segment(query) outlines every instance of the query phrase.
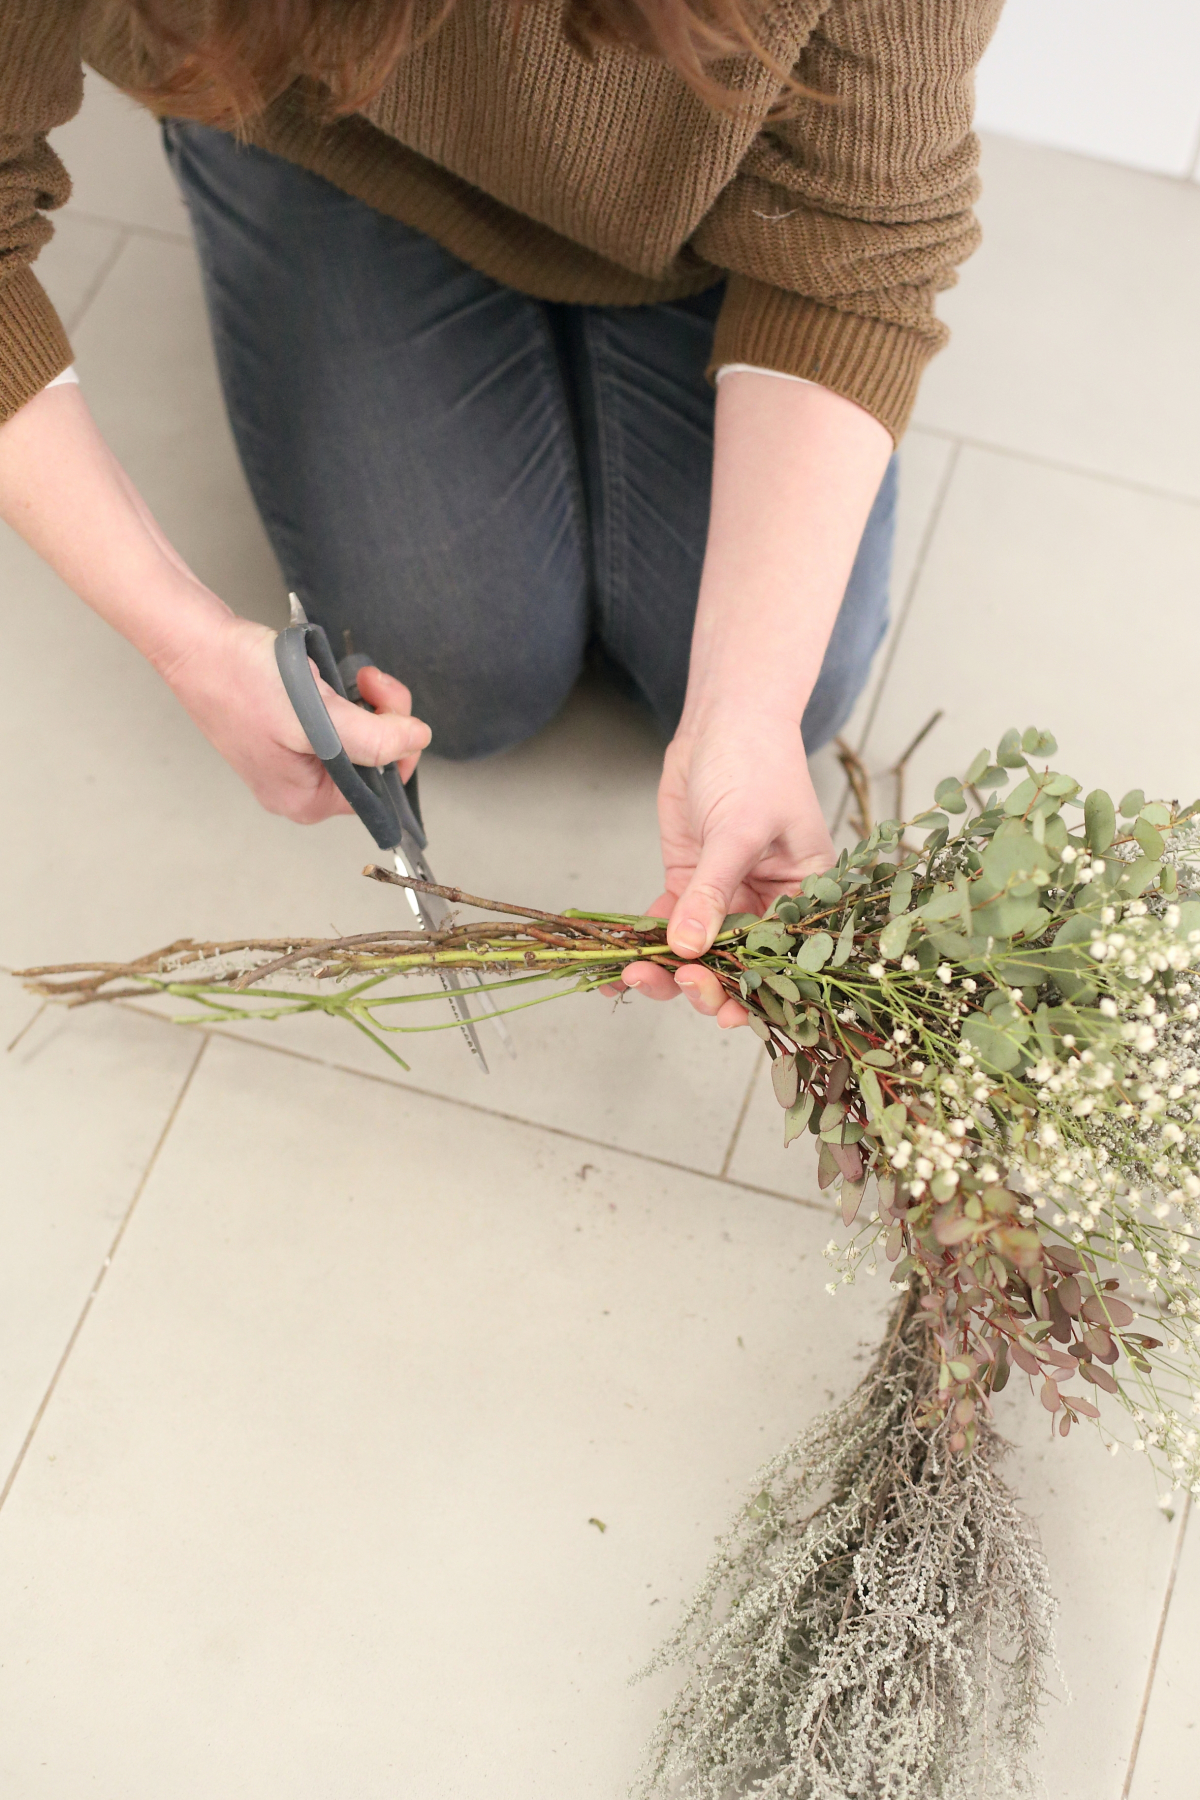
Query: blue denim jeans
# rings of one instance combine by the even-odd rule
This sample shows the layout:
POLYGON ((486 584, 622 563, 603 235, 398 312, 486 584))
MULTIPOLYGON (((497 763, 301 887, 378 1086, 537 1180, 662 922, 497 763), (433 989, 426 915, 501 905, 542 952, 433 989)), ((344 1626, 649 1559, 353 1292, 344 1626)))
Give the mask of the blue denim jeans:
MULTIPOLYGON (((548 305, 475 272, 433 241, 292 164, 194 123, 168 122, 164 140, 195 229, 218 365, 232 428, 251 489, 285 577, 341 654, 346 642, 407 682, 439 754, 472 758, 525 740, 559 711, 593 645, 626 675, 668 736, 681 715, 709 506, 715 396, 705 376, 721 288, 679 302, 631 307, 548 305)), ((874 505, 802 731, 810 751, 831 737, 851 710, 885 628, 896 489, 893 461, 874 505)))

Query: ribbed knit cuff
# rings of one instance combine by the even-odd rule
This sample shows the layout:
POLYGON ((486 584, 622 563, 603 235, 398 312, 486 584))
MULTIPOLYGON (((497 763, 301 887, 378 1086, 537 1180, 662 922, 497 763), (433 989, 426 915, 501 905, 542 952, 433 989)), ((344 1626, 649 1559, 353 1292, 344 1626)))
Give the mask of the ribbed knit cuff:
POLYGON ((717 325, 709 368, 710 379, 722 364, 737 362, 764 366, 811 380, 851 399, 879 420, 898 443, 909 420, 923 369, 938 347, 938 343, 901 326, 840 311, 737 273, 730 274, 717 325))
POLYGON ((28 264, 0 284, 0 423, 4 422, 71 364, 72 354, 66 334, 51 302, 28 264))

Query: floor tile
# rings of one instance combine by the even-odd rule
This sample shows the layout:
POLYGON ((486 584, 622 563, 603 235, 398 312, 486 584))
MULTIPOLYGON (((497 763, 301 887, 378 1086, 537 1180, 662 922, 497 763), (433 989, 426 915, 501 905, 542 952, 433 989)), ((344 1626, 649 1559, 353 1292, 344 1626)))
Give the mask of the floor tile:
POLYGON ((1008 456, 962 451, 868 743, 867 761, 873 770, 887 769, 935 708, 946 715, 911 761, 906 811, 927 804, 937 779, 963 768, 983 744, 994 746, 1004 729, 1036 723, 1055 732, 1060 745, 1058 766, 1118 796, 1132 786, 1189 801, 1200 791, 1200 744, 1194 727, 1195 597, 1200 588, 1200 508, 1095 479, 1041 468, 1008 456))
POLYGON ((1186 1528, 1128 1800, 1177 1800, 1194 1789, 1200 1744, 1200 1535, 1194 1502, 1186 1528))
POLYGON ((52 134, 51 143, 65 164, 72 181, 71 209, 103 219, 183 236, 189 231, 186 211, 163 155, 156 123, 147 110, 119 92, 91 70, 86 73, 84 105, 74 119, 52 134))
POLYGON ((759 1065, 749 1101, 726 1172, 731 1180, 795 1197, 824 1210, 832 1221, 835 1214, 834 1202, 819 1190, 816 1180, 816 1158, 812 1148, 814 1140, 807 1134, 783 1148, 783 1113, 774 1095, 770 1077, 770 1066, 764 1051, 759 1051, 759 1065))
POLYGON ((21 1800, 146 1799, 335 1800, 412 1793, 462 1800, 621 1794, 670 1680, 629 1688, 626 1681, 675 1616, 760 1460, 855 1377, 880 1323, 872 1309, 814 1311, 804 1297, 821 1270, 822 1223, 809 1212, 608 1152, 590 1155, 527 1127, 474 1119, 438 1102, 217 1042, 210 1046, 4 1512, 0 1535, 0 1769, 21 1800))
POLYGON ((56 216, 54 236, 36 260, 35 271, 53 302, 68 333, 73 333, 85 308, 121 247, 124 233, 118 227, 66 214, 56 216))
POLYGON ((191 245, 135 237, 128 243, 73 339, 83 389, 103 433, 181 555, 237 612, 273 623, 282 621, 286 611, 281 578, 242 476, 223 406, 209 339, 195 255, 191 245))
MULTIPOLYGON (((42 728, 45 698, 33 683, 13 693, 0 725, 14 770, 33 731, 39 734, 41 785, 9 782, 4 831, 20 852, 3 860, 0 957, 11 966, 134 955, 189 934, 198 939, 355 931, 402 919, 399 897, 359 874, 376 852, 357 822, 346 817, 306 831, 265 813, 191 725, 148 667, 77 602, 11 537, 0 542, 7 640, 21 667, 55 669, 60 692, 72 692, 49 740, 42 728), (46 793, 63 795, 62 809, 47 807, 46 793)), ((639 716, 612 694, 583 691, 550 730, 511 756, 468 767, 429 762, 422 788, 436 871, 470 891, 521 903, 639 908, 653 899, 660 878, 654 799, 659 746, 639 716)), ((754 1051, 745 1034, 722 1035, 680 1003, 665 1007, 634 999, 621 1006, 599 996, 567 998, 522 1014, 512 1023, 521 1060, 494 1057, 494 1075, 482 1079, 455 1033, 411 1039, 412 1080, 505 1111, 714 1171, 720 1168, 754 1051)), ((261 1029, 273 1041, 403 1080, 403 1074, 351 1028, 312 1019, 261 1029)))
MULTIPOLYGON (((1056 1680, 1045 1714, 1042 1754, 1047 1793, 1068 1796, 1087 1794, 1098 1800, 1120 1800, 1174 1549, 1173 1529, 1156 1506, 1154 1479, 1143 1458, 1125 1454, 1111 1459, 1095 1434, 1079 1429, 1066 1441, 1048 1436, 1048 1421, 1034 1398, 1014 1383, 997 1404, 998 1424, 1015 1448, 1005 1476, 1039 1529, 1060 1611, 1056 1633, 1064 1683, 1056 1680)), ((1183 1800, 1184 1789, 1174 1789, 1170 1800, 1183 1800)))
POLYGON ((0 1139, 4 1146, 0 1193, 0 1489, 6 1479, 198 1050, 198 1043, 167 1034, 151 1022, 113 1011, 69 1015, 60 1009, 43 1009, 9 977, 0 973, 0 1139))
POLYGON ((918 423, 1175 492, 1200 496, 1200 437, 1194 425, 1200 406, 1200 361, 1195 354, 1194 321, 1200 302, 1200 190, 1192 184, 995 137, 986 138, 983 165, 983 247, 963 269, 959 286, 939 300, 939 311, 953 330, 952 346, 935 359, 923 381, 917 412, 918 423))

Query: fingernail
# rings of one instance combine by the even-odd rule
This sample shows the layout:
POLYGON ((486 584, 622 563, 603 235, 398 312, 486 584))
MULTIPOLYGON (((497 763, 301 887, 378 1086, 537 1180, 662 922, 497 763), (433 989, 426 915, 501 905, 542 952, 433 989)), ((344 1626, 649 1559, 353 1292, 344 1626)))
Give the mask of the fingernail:
POLYGON ((671 935, 672 946, 685 954, 699 955, 703 951, 706 941, 706 933, 702 923, 693 919, 688 919, 683 921, 672 930, 671 935))

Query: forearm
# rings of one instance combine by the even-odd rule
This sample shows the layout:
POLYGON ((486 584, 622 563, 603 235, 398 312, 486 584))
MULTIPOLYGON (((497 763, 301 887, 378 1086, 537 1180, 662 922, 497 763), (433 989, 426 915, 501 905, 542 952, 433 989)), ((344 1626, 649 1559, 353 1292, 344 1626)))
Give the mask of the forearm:
POLYGON ((172 548, 99 433, 77 387, 66 386, 44 391, 0 427, 0 514, 89 606, 125 636, 165 675, 231 616, 226 605, 195 577, 172 548))
POLYGON ((694 634, 682 731, 699 728, 713 712, 751 710, 799 722, 819 671, 868 515, 893 448, 889 432, 862 408, 825 388, 754 373, 730 372, 718 389, 711 519, 694 634))

